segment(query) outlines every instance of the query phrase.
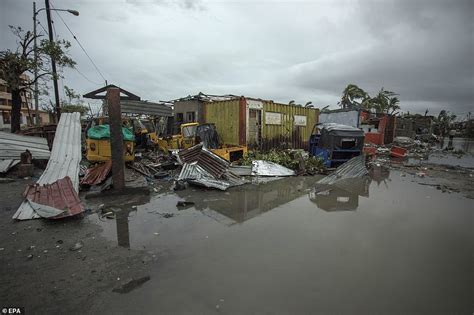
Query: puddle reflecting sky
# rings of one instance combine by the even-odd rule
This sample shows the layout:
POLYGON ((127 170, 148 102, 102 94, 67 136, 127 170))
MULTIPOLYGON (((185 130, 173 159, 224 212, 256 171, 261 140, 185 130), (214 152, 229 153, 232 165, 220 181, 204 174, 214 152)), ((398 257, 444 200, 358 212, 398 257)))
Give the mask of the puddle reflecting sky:
POLYGON ((457 313, 471 308, 473 229, 472 201, 457 194, 445 194, 431 187, 415 184, 411 176, 401 177, 399 173, 380 168, 371 173, 371 178, 353 183, 344 183, 326 190, 316 186, 317 177, 303 177, 287 178, 258 185, 244 185, 225 192, 190 188, 178 193, 151 196, 150 202, 121 202, 123 214, 116 220, 89 218, 101 224, 107 237, 122 246, 150 251, 157 254, 158 260, 151 270, 151 281, 126 295, 113 295, 97 310, 106 313, 117 313, 196 312, 200 313, 219 312, 239 313, 260 312, 279 313, 338 312, 353 313, 360 312, 385 313, 389 310, 397 312, 457 313), (195 205, 184 210, 178 210, 175 203, 179 200, 193 201, 195 205), (166 219, 167 212, 174 215, 166 219))

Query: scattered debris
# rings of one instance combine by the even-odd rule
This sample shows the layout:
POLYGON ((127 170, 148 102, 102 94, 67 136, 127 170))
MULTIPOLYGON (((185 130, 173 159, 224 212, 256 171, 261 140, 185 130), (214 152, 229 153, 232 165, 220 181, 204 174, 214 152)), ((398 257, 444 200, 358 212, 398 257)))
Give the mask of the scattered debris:
POLYGON ((187 208, 195 205, 195 203, 194 202, 184 201, 178 201, 176 205, 176 207, 181 208, 187 208))
POLYGON ((16 159, 9 159, 5 160, 1 160, 0 163, 0 173, 6 173, 12 168, 19 163, 20 163, 20 160, 16 159))
POLYGON ((368 174, 368 171, 365 164, 364 156, 360 155, 339 166, 333 173, 325 177, 318 181, 318 184, 329 184, 327 185, 333 184, 342 179, 355 178, 362 177, 368 174))
POLYGON ((401 158, 406 158, 408 150, 404 148, 396 146, 392 146, 390 150, 390 155, 394 157, 401 158))
POLYGON ((292 170, 278 164, 272 162, 260 160, 255 160, 253 161, 252 162, 252 170, 251 174, 255 176, 275 176, 279 177, 288 176, 294 176, 296 172, 292 170))
POLYGON ((230 187, 241 185, 245 183, 240 177, 232 173, 229 169, 230 163, 213 153, 207 150, 202 148, 202 143, 187 150, 183 150, 179 152, 180 160, 184 162, 176 183, 175 190, 179 190, 186 186, 181 183, 187 182, 192 184, 209 188, 214 188, 222 190, 226 190, 230 187))
MULTIPOLYGON (((113 289, 112 291, 118 293, 123 294, 131 292, 131 291, 140 286, 151 279, 150 276, 145 276, 137 279, 133 279, 125 283, 120 286, 113 289)), ((120 278, 117 278, 118 281, 120 281, 120 278)))
POLYGON ((77 215, 83 212, 84 208, 78 196, 77 192, 73 188, 71 179, 67 176, 52 183, 41 186, 37 184, 28 186, 24 194, 25 197, 29 205, 34 211, 38 215, 43 218, 56 219, 77 215))
POLYGON ((109 174, 111 170, 112 165, 112 161, 110 160, 102 164, 99 164, 87 169, 80 183, 82 184, 91 185, 96 185, 101 183, 106 179, 109 174))
POLYGON ((76 251, 81 249, 84 245, 82 241, 77 241, 79 242, 76 242, 73 246, 69 248, 72 251, 76 251))
MULTIPOLYGON (((72 189, 67 189, 68 193, 67 197, 62 197, 68 200, 79 200, 78 194, 79 188, 79 165, 81 158, 81 136, 80 113, 64 113, 61 117, 57 130, 52 149, 51 155, 46 168, 36 184, 41 187, 48 184, 52 185, 59 186, 59 180, 69 177, 70 183, 72 189)), ((13 216, 14 219, 23 220, 43 217, 35 210, 32 203, 25 199, 13 216)), ((71 214, 77 214, 77 211, 66 211, 71 214)), ((60 212, 65 212, 63 207, 60 212)), ((50 205, 49 201, 46 205, 50 205)), ((31 151, 34 156, 34 151, 31 151)))

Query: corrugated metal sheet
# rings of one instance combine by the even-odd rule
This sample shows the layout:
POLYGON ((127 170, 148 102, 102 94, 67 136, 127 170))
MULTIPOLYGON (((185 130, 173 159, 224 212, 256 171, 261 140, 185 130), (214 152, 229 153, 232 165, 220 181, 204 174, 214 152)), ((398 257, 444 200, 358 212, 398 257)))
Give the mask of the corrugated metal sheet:
POLYGON ((220 179, 216 179, 212 174, 206 171, 203 167, 199 166, 197 162, 191 163, 185 163, 182 168, 181 172, 178 177, 178 181, 186 181, 192 184, 203 186, 209 188, 213 188, 222 190, 226 190, 231 187, 245 184, 245 181, 241 179, 237 176, 229 172, 224 177, 220 179))
MULTIPOLYGON (((319 109, 309 108, 299 106, 275 103, 268 100, 257 100, 263 104, 263 108, 261 111, 261 138, 260 149, 267 150, 274 148, 283 148, 307 149, 310 135, 315 124, 318 123, 319 109), (281 124, 266 124, 265 117, 265 112, 273 112, 281 114, 281 124), (306 126, 301 126, 295 123, 295 116, 304 116, 306 120, 306 126)), ((247 102, 247 112, 242 113, 242 117, 240 117, 240 99, 236 99, 225 101, 206 102, 204 107, 205 117, 205 122, 210 123, 214 123, 222 142, 227 144, 236 145, 240 144, 239 137, 239 133, 247 134, 248 126, 248 102, 256 99, 246 98, 247 102), (247 129, 242 131, 241 128, 247 129)))
POLYGON ((14 166, 20 162, 20 160, 14 160, 11 159, 7 160, 1 160, 0 163, 0 173, 5 173, 9 170, 14 166))
POLYGON ((318 121, 319 113, 319 109, 308 108, 291 105, 275 103, 271 101, 263 101, 262 126, 262 140, 261 147, 264 151, 273 148, 283 148, 308 149, 308 143, 311 132, 314 126, 318 121), (274 112, 281 113, 281 125, 274 125, 266 124, 265 119, 265 112, 274 112), (295 115, 300 116, 306 116, 306 126, 298 126, 294 124, 295 115))
POLYGON ((28 149, 32 154, 33 159, 47 159, 50 157, 50 153, 47 141, 47 139, 39 137, 21 135, 4 132, 0 132, 0 159, 20 159, 20 154, 24 152, 28 149))
POLYGON ((214 176, 216 178, 222 178, 227 171, 230 163, 211 152, 205 149, 203 149, 200 154, 198 158, 198 165, 214 176))
POLYGON ((74 189, 71 179, 67 176, 66 177, 58 180, 51 184, 41 185, 36 184, 28 186, 24 194, 27 201, 37 214, 44 218, 58 219, 79 214, 85 211, 83 207, 77 193, 74 189))
POLYGON ((102 164, 97 165, 91 168, 88 168, 85 172, 85 174, 80 183, 83 184, 90 185, 94 185, 99 184, 106 179, 111 170, 112 165, 112 161, 110 160, 102 164))
POLYGON ((233 145, 239 145, 239 103, 239 99, 234 99, 232 100, 222 101, 205 103, 204 107, 205 115, 205 121, 208 123, 214 123, 218 132, 220 138, 223 143, 233 145))
POLYGON ((128 100, 120 100, 122 114, 123 113, 141 114, 159 116, 172 117, 173 115, 171 107, 164 104, 144 101, 128 100))
POLYGON ((178 151, 178 155, 182 163, 190 163, 198 161, 198 159, 203 147, 202 143, 196 145, 185 150, 178 151))
POLYGON ((276 163, 271 162, 262 160, 253 160, 252 163, 252 169, 251 174, 255 176, 275 176, 279 177, 288 176, 292 176, 296 175, 294 171, 276 163))
POLYGON ((217 155, 206 149, 204 149, 202 144, 199 144, 185 150, 181 150, 178 154, 180 159, 182 163, 192 163, 197 162, 197 166, 198 165, 213 176, 218 179, 222 177, 227 171, 229 167, 230 163, 217 155))
POLYGON ((365 164, 365 155, 360 155, 353 158, 345 163, 341 165, 331 174, 323 178, 316 183, 321 184, 331 185, 337 183, 338 181, 350 178, 356 178, 364 176, 368 174, 368 171, 365 164))
MULTIPOLYGON (((42 185, 51 184, 62 178, 69 177, 73 188, 77 195, 79 188, 79 165, 81 158, 81 136, 80 113, 63 113, 57 128, 50 159, 45 170, 37 182, 38 185, 42 185)), ((36 218, 40 217, 31 206, 28 202, 24 201, 13 216, 14 219, 23 220, 36 218)))

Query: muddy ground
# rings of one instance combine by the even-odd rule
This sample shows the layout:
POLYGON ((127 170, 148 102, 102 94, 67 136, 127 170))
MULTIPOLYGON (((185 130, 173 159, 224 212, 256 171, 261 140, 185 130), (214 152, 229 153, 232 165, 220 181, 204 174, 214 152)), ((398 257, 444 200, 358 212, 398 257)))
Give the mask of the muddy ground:
POLYGON ((472 169, 423 163, 408 167, 392 163, 372 169, 370 177, 351 186, 337 187, 323 193, 314 189, 319 176, 289 178, 232 188, 224 192, 193 187, 173 193, 169 180, 159 181, 150 195, 116 196, 83 200, 89 210, 84 218, 53 222, 42 220, 15 222, 10 219, 22 200, 21 193, 31 180, 17 180, 0 184, 1 207, 0 212, 0 263, 2 267, 0 297, 3 306, 25 306, 28 314, 58 313, 145 314, 168 313, 324 313, 365 314, 370 313, 471 314, 473 309, 472 290, 473 286, 472 257, 474 237, 472 203, 474 182, 472 169), (95 212, 102 207, 114 213, 108 219, 95 212), (194 203, 178 208, 176 203, 183 200, 194 203), (84 247, 74 251, 70 250, 79 241, 84 247))

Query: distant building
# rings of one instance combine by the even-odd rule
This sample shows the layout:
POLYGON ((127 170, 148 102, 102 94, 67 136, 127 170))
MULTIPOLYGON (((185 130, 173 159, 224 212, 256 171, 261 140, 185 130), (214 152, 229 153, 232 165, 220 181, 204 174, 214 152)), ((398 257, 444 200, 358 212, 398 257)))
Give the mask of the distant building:
POLYGON ((405 116, 397 117, 397 121, 396 125, 395 136, 401 136, 413 138, 418 135, 429 135, 433 134, 434 130, 434 116, 410 115, 405 116))
MULTIPOLYGON (((6 85, 6 82, 2 79, 0 79, 0 129, 9 129, 11 126, 11 118, 12 100, 12 96, 10 90, 6 85)), ((22 98, 20 123, 24 125, 28 124, 31 125, 34 123, 35 113, 34 107, 32 103, 32 92, 29 88, 26 92, 22 93, 21 98, 22 98)), ((52 120, 49 113, 45 111, 41 110, 39 114, 40 123, 45 124, 50 123, 52 120)), ((22 78, 27 81, 31 79, 26 75, 22 75, 22 78)))

